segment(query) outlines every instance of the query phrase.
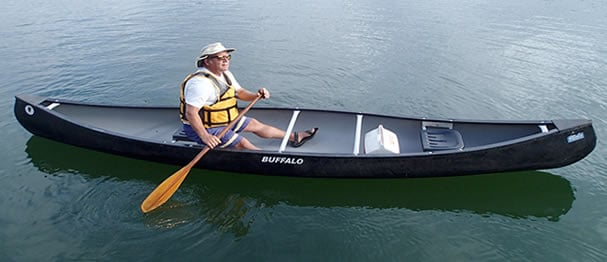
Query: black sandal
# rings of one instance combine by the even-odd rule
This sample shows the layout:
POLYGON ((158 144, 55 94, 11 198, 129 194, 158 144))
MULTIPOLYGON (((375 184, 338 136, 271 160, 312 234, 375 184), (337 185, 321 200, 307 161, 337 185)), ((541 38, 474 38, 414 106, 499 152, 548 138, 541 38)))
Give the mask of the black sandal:
POLYGON ((299 147, 301 146, 309 140, 312 139, 317 132, 318 131, 318 127, 312 128, 314 129, 303 131, 310 135, 299 140, 299 132, 295 132, 293 133, 294 137, 294 141, 288 141, 290 142, 290 146, 295 147, 299 147))

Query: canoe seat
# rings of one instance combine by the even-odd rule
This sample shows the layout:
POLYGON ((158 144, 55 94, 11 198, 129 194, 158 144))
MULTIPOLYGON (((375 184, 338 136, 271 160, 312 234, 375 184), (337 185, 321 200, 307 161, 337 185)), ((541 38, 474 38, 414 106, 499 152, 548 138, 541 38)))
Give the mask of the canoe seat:
POLYGON ((188 141, 193 142, 186 134, 184 130, 183 129, 183 125, 180 125, 180 126, 174 133, 172 137, 174 141, 188 141))
POLYGON ((437 127, 428 127, 421 131, 421 137, 424 151, 452 150, 462 149, 464 146, 463 140, 461 134, 457 130, 445 128, 437 127))

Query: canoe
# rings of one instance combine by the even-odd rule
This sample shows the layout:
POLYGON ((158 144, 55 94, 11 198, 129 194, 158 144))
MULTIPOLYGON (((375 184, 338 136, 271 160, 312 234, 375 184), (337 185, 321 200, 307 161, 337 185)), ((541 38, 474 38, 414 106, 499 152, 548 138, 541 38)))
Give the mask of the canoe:
MULTIPOLYGON (((294 108, 272 108, 255 106, 246 114, 265 123, 290 131, 319 127, 318 133, 301 147, 290 147, 286 138, 277 140, 263 139, 251 134, 242 134, 262 150, 213 149, 194 166, 204 169, 263 175, 326 178, 411 178, 467 175, 558 168, 575 163, 590 154, 596 145, 596 136, 590 119, 501 121, 491 120, 464 120, 413 118, 366 113, 294 108)), ((14 114, 21 125, 34 135, 81 147, 134 158, 183 166, 192 160, 204 147, 191 141, 183 135, 177 107, 132 106, 97 104, 26 95, 15 96, 14 114)))

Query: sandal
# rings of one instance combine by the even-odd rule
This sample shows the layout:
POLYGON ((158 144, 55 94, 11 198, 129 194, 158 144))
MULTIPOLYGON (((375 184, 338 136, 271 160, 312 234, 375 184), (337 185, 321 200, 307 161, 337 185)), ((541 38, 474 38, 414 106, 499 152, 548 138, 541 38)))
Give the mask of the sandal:
POLYGON ((300 140, 299 139, 299 132, 295 132, 293 133, 294 137, 294 141, 289 141, 291 147, 299 147, 303 145, 304 143, 313 138, 313 136, 317 133, 318 129, 318 127, 312 128, 314 129, 303 131, 308 134, 310 134, 308 136, 304 137, 300 140))

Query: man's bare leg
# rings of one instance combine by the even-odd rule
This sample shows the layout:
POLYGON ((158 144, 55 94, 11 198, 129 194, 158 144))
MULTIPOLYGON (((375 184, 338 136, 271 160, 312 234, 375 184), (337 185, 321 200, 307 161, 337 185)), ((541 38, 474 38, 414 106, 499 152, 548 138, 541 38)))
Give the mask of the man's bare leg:
POLYGON ((259 148, 254 145, 247 139, 243 137, 238 144, 235 145, 235 148, 238 149, 243 149, 256 150, 260 150, 260 148, 259 148))
MULTIPOLYGON (((244 130, 244 131, 253 133, 263 138, 282 139, 285 135, 285 131, 269 125, 263 123, 257 120, 252 118, 251 121, 244 130)), ((310 135, 310 134, 304 131, 305 132, 298 132, 298 136, 300 140, 310 135)), ((294 135, 292 132, 289 136, 289 141, 294 141, 294 135)))

